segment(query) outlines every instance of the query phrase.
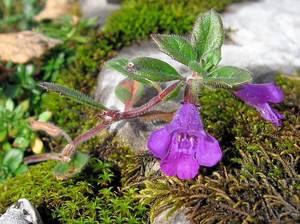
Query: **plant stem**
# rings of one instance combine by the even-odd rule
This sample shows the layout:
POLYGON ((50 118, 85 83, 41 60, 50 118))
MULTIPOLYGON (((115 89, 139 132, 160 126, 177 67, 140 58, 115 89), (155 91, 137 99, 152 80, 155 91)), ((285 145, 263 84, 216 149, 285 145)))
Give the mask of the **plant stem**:
POLYGON ((72 141, 64 148, 60 154, 56 153, 47 153, 40 155, 27 156, 24 160, 27 163, 33 163, 48 160, 58 160, 64 162, 70 162, 71 158, 75 152, 78 145, 86 141, 95 136, 104 129, 113 123, 121 120, 135 118, 140 116, 147 112, 150 109, 159 103, 169 95, 182 81, 179 81, 172 84, 168 87, 161 91, 157 96, 153 98, 147 103, 137 108, 127 111, 121 112, 113 110, 109 110, 104 112, 101 116, 104 120, 104 122, 97 125, 89 130, 85 133, 77 137, 72 141))
POLYGON ((147 103, 130 111, 124 111, 124 112, 120 114, 120 120, 122 119, 126 119, 135 118, 145 113, 145 112, 153 107, 159 103, 169 95, 181 82, 182 81, 177 81, 179 82, 174 83, 160 92, 157 96, 153 98, 147 103))
POLYGON ((96 126, 89 130, 85 133, 81 135, 76 137, 73 141, 74 142, 72 142, 74 146, 76 146, 83 142, 87 141, 88 140, 99 133, 101 131, 107 127, 109 125, 103 124, 102 123, 97 125, 96 126))
POLYGON ((192 74, 192 78, 188 80, 187 79, 187 83, 184 94, 184 102, 187 103, 191 103, 197 105, 198 103, 198 95, 199 89, 198 83, 199 79, 199 75, 196 74, 198 73, 193 72, 192 74))

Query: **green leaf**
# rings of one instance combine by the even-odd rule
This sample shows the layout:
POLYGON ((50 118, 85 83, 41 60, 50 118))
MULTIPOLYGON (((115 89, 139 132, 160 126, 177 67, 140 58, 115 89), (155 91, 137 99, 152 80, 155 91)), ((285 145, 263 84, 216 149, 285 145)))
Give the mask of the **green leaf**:
POLYGON ((30 104, 29 100, 28 99, 23 101, 16 107, 16 110, 19 110, 23 112, 27 112, 29 110, 30 104))
POLYGON ((5 155, 3 161, 3 165, 7 167, 8 167, 9 171, 13 173, 16 171, 22 162, 23 160, 24 152, 22 150, 16 149, 12 149, 5 153, 5 155))
POLYGON ((151 86, 153 82, 162 82, 181 79, 183 78, 180 75, 173 67, 166 63, 158 59, 151 58, 147 57, 142 57, 134 59, 130 62, 126 59, 120 58, 122 59, 115 59, 106 63, 108 67, 118 71, 130 79, 135 80, 141 82, 145 84, 151 84, 151 86))
POLYGON ((42 82, 38 85, 42 88, 46 90, 56 92, 67 97, 72 99, 80 103, 82 103, 97 109, 106 110, 108 109, 103 105, 102 104, 97 102, 92 98, 78 91, 74 90, 68 88, 57 84, 46 82, 42 82))
POLYGON ((201 59, 202 60, 202 64, 204 64, 204 70, 208 72, 213 69, 217 66, 221 59, 221 50, 219 47, 217 50, 211 51, 204 55, 203 56, 201 59))
POLYGON ((204 83, 211 84, 219 85, 222 86, 224 85, 231 88, 237 85, 240 85, 244 83, 250 82, 252 81, 252 77, 249 71, 241 69, 236 67, 230 66, 225 66, 217 69, 211 72, 208 76, 204 76, 204 83))
POLYGON ((72 159, 69 163, 58 163, 55 168, 54 171, 56 176, 61 179, 66 179, 80 172, 83 167, 87 164, 89 157, 87 154, 76 151, 72 159))
POLYGON ((174 59, 186 65, 188 65, 190 61, 197 60, 197 53, 191 44, 184 38, 180 36, 172 35, 166 35, 154 34, 156 35, 151 35, 152 38, 156 43, 161 51, 167 54, 174 59))
POLYGON ((15 106, 13 101, 10 99, 9 98, 6 102, 5 107, 7 110, 12 111, 13 111, 15 106))
POLYGON ((129 79, 138 81, 145 84, 152 84, 152 82, 144 77, 135 74, 131 68, 132 63, 130 63, 127 59, 123 58, 118 58, 120 59, 114 59, 107 62, 106 61, 106 66, 109 68, 117 71, 129 78, 129 79))
POLYGON ((200 74, 204 73, 203 72, 203 69, 200 64, 196 61, 191 61, 188 65, 189 68, 194 71, 200 74))
POLYGON ((89 156, 87 154, 79 152, 80 151, 77 151, 74 156, 71 162, 72 164, 73 162, 74 168, 79 170, 83 168, 86 164, 88 162, 89 156))
POLYGON ((122 80, 115 88, 115 93, 118 98, 124 103, 126 108, 129 109, 133 107, 138 101, 141 97, 144 91, 144 85, 141 83, 137 81, 133 80, 125 79, 126 80, 122 80))
POLYGON ((52 112, 48 111, 45 111, 41 113, 38 117, 38 121, 46 122, 49 121, 52 116, 52 112))
POLYGON ((192 43, 192 44, 196 49, 198 56, 198 61, 203 56, 209 52, 211 52, 221 48, 222 45, 224 40, 224 32, 222 23, 221 19, 219 15, 216 11, 212 10, 209 11, 199 16, 194 26, 191 39, 192 43))
POLYGON ((67 174, 70 169, 71 171, 71 165, 68 163, 63 163, 61 162, 59 163, 55 166, 54 171, 56 176, 62 176, 67 174))
POLYGON ((157 82, 162 82, 176 80, 182 79, 181 75, 170 65, 169 64, 158 59, 156 59, 148 57, 139 57, 141 58, 137 58, 132 61, 133 65, 133 70, 138 74, 152 81, 157 82))
POLYGON ((13 143, 13 147, 17 148, 24 149, 28 147, 30 143, 29 139, 23 138, 25 137, 19 137, 15 138, 15 139, 13 143))
POLYGON ((24 173, 28 170, 28 166, 25 164, 21 164, 15 172, 15 175, 18 175, 24 173))
POLYGON ((7 137, 8 133, 7 129, 3 128, 3 130, 0 130, 0 143, 6 141, 8 136, 7 137))

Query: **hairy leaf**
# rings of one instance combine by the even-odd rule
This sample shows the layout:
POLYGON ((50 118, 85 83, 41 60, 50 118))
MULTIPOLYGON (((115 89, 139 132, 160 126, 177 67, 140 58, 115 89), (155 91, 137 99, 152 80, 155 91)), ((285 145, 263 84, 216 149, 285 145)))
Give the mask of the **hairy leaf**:
POLYGON ((129 79, 138 81, 145 84, 152 84, 152 82, 146 78, 139 75, 140 74, 135 74, 132 68, 132 63, 130 63, 128 59, 122 58, 117 58, 119 59, 114 59, 107 62, 106 61, 106 66, 109 68, 117 71, 129 78, 129 79))
POLYGON ((196 60, 197 58, 197 53, 191 44, 184 38, 180 36, 172 35, 164 35, 156 34, 151 36, 158 46, 161 51, 167 54, 174 59, 186 65, 188 65, 190 61, 196 60))
POLYGON ((174 80, 178 80, 182 78, 178 72, 170 65, 158 59, 151 58, 147 57, 142 57, 134 59, 130 62, 126 59, 120 58, 122 59, 115 59, 106 63, 108 67, 118 71, 130 79, 135 80, 141 82, 145 84, 151 84, 154 82, 162 82, 174 80))
POLYGON ((82 103, 97 109, 106 110, 108 109, 103 105, 97 102, 92 98, 78 91, 70 89, 66 87, 62 86, 58 84, 50 83, 46 82, 42 82, 38 85, 42 88, 48 91, 53 91, 72 99, 80 103, 82 103))
POLYGON ((199 16, 194 26, 191 39, 193 46, 195 47, 198 54, 198 60, 203 56, 209 52, 214 51, 218 49, 222 46, 224 39, 224 34, 222 22, 220 17, 216 11, 212 10, 209 11, 199 16))
POLYGON ((220 86, 224 85, 229 87, 231 88, 237 85, 238 85, 252 81, 252 77, 249 71, 241 69, 236 67, 230 66, 225 66, 217 69, 213 71, 207 76, 204 77, 204 83, 213 83, 216 85, 220 84, 220 86))
POLYGON ((188 65, 189 68, 194 71, 200 74, 203 74, 204 71, 200 64, 196 61, 191 61, 188 65))
POLYGON ((221 59, 221 50, 219 47, 217 50, 211 51, 204 55, 203 56, 201 59, 202 60, 202 64, 204 64, 204 70, 208 72, 213 69, 217 66, 221 59))
POLYGON ((165 62, 161 61, 161 60, 148 57, 141 57, 133 60, 133 71, 134 71, 142 76, 147 78, 152 81, 157 82, 163 81, 161 82, 176 80, 182 79, 182 78, 178 72, 172 66, 165 62))

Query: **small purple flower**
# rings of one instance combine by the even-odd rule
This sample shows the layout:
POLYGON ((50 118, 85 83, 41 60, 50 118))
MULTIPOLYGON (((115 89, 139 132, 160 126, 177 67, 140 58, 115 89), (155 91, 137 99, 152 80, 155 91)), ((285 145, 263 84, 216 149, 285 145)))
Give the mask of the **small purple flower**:
POLYGON ((259 111, 263 118, 273 123, 274 125, 279 126, 281 125, 281 120, 285 117, 275 109, 270 106, 269 103, 281 103, 284 99, 284 95, 282 91, 279 87, 272 83, 265 84, 246 84, 242 85, 240 89, 234 92, 235 95, 244 101, 248 104, 254 107, 259 111))
POLYGON ((198 110, 196 106, 186 102, 177 112, 171 123, 167 125, 163 128, 153 132, 148 141, 148 147, 153 155, 161 159, 160 168, 168 176, 177 176, 181 179, 192 179, 197 175, 200 166, 204 166, 211 167, 217 164, 222 159, 222 152, 218 142, 216 139, 204 131, 202 122, 200 118, 198 110))

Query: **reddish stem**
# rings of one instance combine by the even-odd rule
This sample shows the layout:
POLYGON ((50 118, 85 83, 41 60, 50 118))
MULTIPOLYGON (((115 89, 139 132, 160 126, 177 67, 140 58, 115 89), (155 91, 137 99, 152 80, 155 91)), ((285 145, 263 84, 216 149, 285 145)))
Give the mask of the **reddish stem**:
MULTIPOLYGON (((189 103, 191 103, 197 105, 198 103, 198 95, 193 92, 193 86, 191 85, 195 84, 196 81, 192 79, 189 79, 187 82, 187 83, 184 94, 184 102, 189 103)), ((193 72, 192 75, 192 77, 196 77, 198 76, 197 73, 193 72)))
POLYGON ((137 108, 127 111, 121 112, 114 110, 105 111, 103 114, 99 115, 103 120, 103 123, 101 123, 92 128, 85 133, 77 137, 71 142, 66 146, 60 154, 54 153, 47 153, 40 155, 29 156, 25 159, 27 163, 31 163, 43 161, 48 160, 57 160, 67 162, 71 160, 71 158, 75 151, 77 146, 81 143, 86 141, 98 134, 101 131, 110 125, 114 122, 121 120, 133 118, 137 117, 143 114, 148 110, 154 106, 159 103, 169 95, 182 81, 177 81, 179 82, 174 83, 160 92, 157 96, 153 98, 147 103, 137 108))
POLYGON ((88 140, 104 129, 109 125, 107 124, 98 124, 98 125, 92 128, 85 133, 81 135, 76 137, 73 141, 74 142, 72 142, 74 146, 76 146, 83 142, 87 141, 88 140))
POLYGON ((184 102, 187 103, 193 103, 193 96, 191 88, 191 82, 189 81, 186 86, 184 94, 184 102))
POLYGON ((182 81, 177 81, 179 82, 174 83, 160 92, 157 96, 153 98, 147 103, 130 111, 124 111, 124 112, 120 114, 120 119, 126 119, 138 117, 140 115, 144 114, 145 112, 159 103, 171 93, 178 85, 182 81))

